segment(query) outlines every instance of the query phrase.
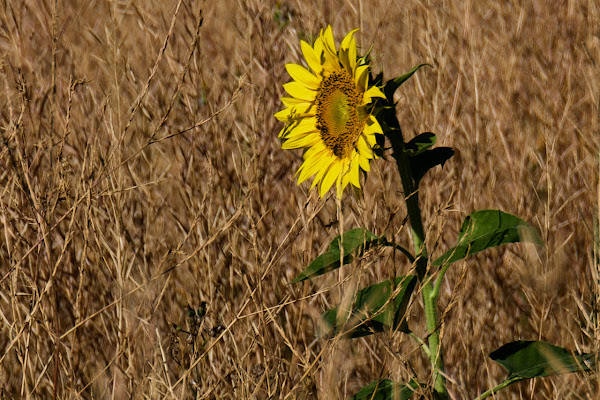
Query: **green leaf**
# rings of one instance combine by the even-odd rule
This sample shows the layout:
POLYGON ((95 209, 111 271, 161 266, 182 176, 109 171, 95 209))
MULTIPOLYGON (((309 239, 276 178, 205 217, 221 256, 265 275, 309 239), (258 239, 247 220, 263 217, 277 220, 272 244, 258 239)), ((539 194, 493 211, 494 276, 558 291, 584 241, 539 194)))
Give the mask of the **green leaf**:
POLYGON ((415 389, 419 387, 418 383, 412 381, 408 384, 403 384, 392 381, 388 379, 380 379, 372 382, 361 389, 353 396, 351 400, 408 400, 413 394, 415 389))
POLYGON ((418 153, 410 158, 411 169, 414 181, 419 182, 428 170, 438 165, 444 165, 444 163, 454 155, 454 150, 449 147, 439 147, 431 150, 424 150, 418 153))
POLYGON ((486 249, 509 243, 520 242, 529 242, 539 245, 543 244, 536 230, 519 218, 510 214, 497 210, 480 210, 469 215, 464 221, 460 230, 457 245, 450 249, 443 255, 434 261, 433 265, 449 264, 486 249))
POLYGON ((423 152, 433 146, 436 142, 436 135, 431 132, 426 132, 416 136, 407 143, 406 144, 404 150, 407 153, 411 156, 415 156, 423 152))
POLYGON ((389 102, 393 104, 393 96, 396 90, 407 80, 420 68, 424 66, 428 66, 434 68, 430 65, 425 63, 426 64, 421 64, 415 67, 407 73, 391 80, 386 83, 384 89, 384 93, 389 102))
POLYGON ((490 354, 490 358, 499 363, 508 371, 509 375, 507 379, 517 378, 528 379, 538 377, 543 377, 573 372, 582 372, 593 371, 595 354, 577 354, 560 347, 541 341, 516 341, 504 345, 490 354))
POLYGON ((390 329, 399 329, 404 332, 408 331, 404 317, 407 305, 417 280, 414 275, 396 277, 394 281, 388 280, 369 286, 358 291, 351 309, 342 313, 338 313, 338 307, 329 310, 323 314, 323 324, 318 333, 322 338, 341 334, 346 338, 353 338, 360 337, 383 331, 386 327, 390 329), (392 295, 396 296, 391 300, 392 295))
MULTIPOLYGON (((343 251, 344 255, 343 264, 345 265, 362 256, 368 249, 383 245, 392 246, 396 246, 387 241, 385 236, 379 237, 370 232, 364 228, 357 228, 343 233, 343 251)), ((318 256, 291 283, 295 283, 321 275, 325 273, 336 269, 340 267, 340 236, 337 236, 330 244, 328 251, 318 256)))

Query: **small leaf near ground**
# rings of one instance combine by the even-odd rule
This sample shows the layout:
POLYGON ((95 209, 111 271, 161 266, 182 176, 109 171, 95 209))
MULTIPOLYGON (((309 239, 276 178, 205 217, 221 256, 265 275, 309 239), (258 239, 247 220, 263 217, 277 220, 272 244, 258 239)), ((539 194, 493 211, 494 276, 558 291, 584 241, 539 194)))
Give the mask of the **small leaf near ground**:
POLYGON ((527 242, 541 245, 542 243, 536 230, 529 225, 524 221, 517 217, 498 210, 481 210, 470 214, 464 221, 460 230, 457 245, 450 249, 443 255, 434 261, 433 265, 449 264, 486 249, 509 243, 520 242, 527 242))
MULTIPOLYGON (((378 237, 364 228, 357 228, 343 233, 343 252, 344 256, 343 261, 344 265, 350 263, 356 258, 360 257, 368 250, 380 246, 392 246, 410 256, 409 252, 399 246, 387 241, 385 236, 378 237)), ((337 236, 330 244, 328 251, 315 258, 291 283, 295 283, 321 275, 325 273, 336 269, 340 267, 340 240, 341 236, 337 236)))
POLYGON ((593 368, 595 354, 577 354, 563 348, 541 341, 516 341, 504 345, 490 354, 491 359, 501 364, 509 373, 508 379, 516 377, 526 379, 575 372, 591 371, 593 368))
POLYGON ((338 307, 329 310, 323 314, 323 320, 318 335, 322 337, 330 337, 341 334, 346 338, 355 338, 381 332, 386 328, 406 332, 407 330, 405 315, 407 305, 417 280, 414 275, 397 277, 394 281, 388 280, 369 286, 358 291, 351 309, 343 313, 338 313, 338 307))
POLYGON ((403 384, 392 381, 388 379, 381 379, 374 381, 360 389, 350 400, 408 400, 413 395, 414 391, 419 386, 416 382, 412 381, 408 384, 403 384))

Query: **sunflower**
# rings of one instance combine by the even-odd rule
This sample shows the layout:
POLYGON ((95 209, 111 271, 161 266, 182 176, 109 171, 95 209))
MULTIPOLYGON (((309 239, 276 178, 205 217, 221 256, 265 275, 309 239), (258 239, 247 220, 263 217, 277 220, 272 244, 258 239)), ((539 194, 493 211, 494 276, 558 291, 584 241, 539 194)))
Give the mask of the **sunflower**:
POLYGON ((287 125, 279 132, 279 137, 283 139, 282 149, 304 148, 303 163, 296 174, 299 184, 314 176, 311 188, 318 186, 320 196, 323 197, 335 182, 337 195, 340 199, 347 184, 360 188, 359 175, 361 170, 368 172, 370 168, 370 160, 375 158, 376 135, 382 134, 382 129, 373 112, 375 99, 386 97, 377 86, 369 86, 370 67, 366 58, 357 56, 357 47, 354 35, 357 29, 350 31, 342 41, 340 47, 336 50, 332 28, 328 26, 315 41, 313 46, 301 40, 301 49, 310 70, 298 64, 287 64, 286 68, 293 81, 283 85, 284 89, 291 97, 281 97, 281 101, 287 107, 274 116, 287 125))

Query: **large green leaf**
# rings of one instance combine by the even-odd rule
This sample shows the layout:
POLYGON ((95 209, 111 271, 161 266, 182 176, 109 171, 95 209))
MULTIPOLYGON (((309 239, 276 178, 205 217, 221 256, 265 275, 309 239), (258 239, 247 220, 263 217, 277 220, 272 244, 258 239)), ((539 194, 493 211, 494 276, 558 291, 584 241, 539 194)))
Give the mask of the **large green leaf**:
POLYGON ((517 378, 528 379, 538 377, 543 377, 572 372, 577 372, 592 371, 594 362, 594 354, 577 354, 560 347, 541 341, 516 341, 504 345, 490 354, 490 358, 499 363, 508 371, 509 375, 507 379, 517 378))
POLYGON ((522 220, 517 217, 498 210, 481 210, 473 213, 466 218, 463 223, 460 230, 457 245, 450 249, 443 255, 434 261, 433 265, 449 264, 486 249, 509 243, 520 242, 528 242, 540 245, 543 244, 536 230, 522 220))
MULTIPOLYGON (((412 255, 405 249, 388 241, 384 236, 378 237, 364 228, 357 228, 343 233, 343 265, 350 263, 356 258, 360 257, 369 249, 379 246, 391 246, 396 248, 405 254, 411 259, 412 255)), ((340 261, 341 257, 340 252, 340 240, 341 236, 337 236, 330 244, 328 251, 315 258, 291 283, 295 283, 318 276, 330 271, 337 269, 341 266, 340 261)))
POLYGON ((398 277, 394 280, 387 280, 361 289, 357 294, 350 310, 340 313, 337 307, 327 311, 323 315, 323 324, 320 329, 319 336, 328 337, 340 334, 347 338, 353 338, 360 337, 383 331, 385 328, 396 329, 406 332, 407 330, 405 315, 407 305, 417 280, 414 275, 398 277))
POLYGON ((351 400, 409 400, 414 391, 419 386, 416 382, 412 381, 408 384, 403 384, 392 381, 388 379, 380 379, 372 382, 361 389, 353 396, 351 400))
POLYGON ((424 66, 428 66, 431 67, 431 65, 424 63, 426 64, 421 64, 415 67, 407 73, 391 80, 386 83, 384 89, 384 93, 389 102, 393 102, 393 96, 396 90, 407 80, 419 69, 424 66))

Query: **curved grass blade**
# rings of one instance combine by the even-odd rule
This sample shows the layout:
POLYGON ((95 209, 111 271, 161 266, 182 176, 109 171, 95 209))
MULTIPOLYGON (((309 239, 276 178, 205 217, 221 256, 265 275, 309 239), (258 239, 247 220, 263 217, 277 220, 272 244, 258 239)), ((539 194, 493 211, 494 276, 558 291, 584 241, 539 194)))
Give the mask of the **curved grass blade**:
POLYGON ((342 265, 340 262, 340 241, 343 241, 343 265, 350 263, 356 258, 360 257, 368 250, 380 246, 392 246, 403 252, 411 259, 412 255, 405 249, 388 241, 384 236, 379 237, 364 228, 357 228, 343 233, 343 240, 341 240, 342 236, 337 236, 331 243, 327 252, 320 255, 313 260, 291 283, 295 283, 318 276, 338 268, 342 265))
POLYGON ((509 243, 520 242, 529 242, 539 245, 543 244, 536 230, 519 218, 510 214, 497 210, 481 210, 473 213, 466 217, 460 229, 457 245, 450 249, 443 255, 434 261, 433 265, 449 264, 486 249, 509 243))
POLYGON ((338 307, 329 310, 323 314, 323 322, 317 334, 321 337, 331 337, 339 334, 346 338, 356 338, 384 331, 384 329, 398 329, 403 332, 407 332, 405 313, 411 295, 417 280, 415 275, 399 276, 394 280, 388 280, 368 286, 358 291, 351 309, 342 313, 338 313, 338 307))
POLYGON ((374 381, 360 389, 350 400, 408 400, 419 386, 414 380, 407 384, 403 384, 392 381, 388 379, 380 379, 374 381))

